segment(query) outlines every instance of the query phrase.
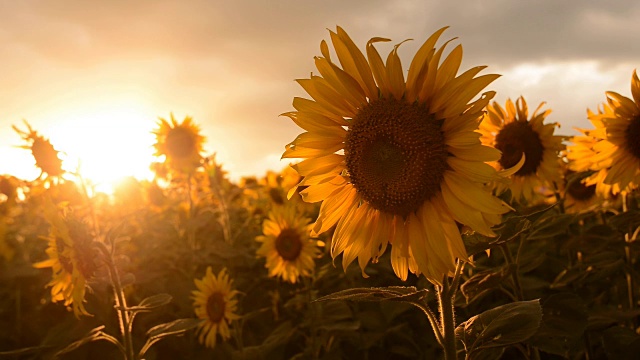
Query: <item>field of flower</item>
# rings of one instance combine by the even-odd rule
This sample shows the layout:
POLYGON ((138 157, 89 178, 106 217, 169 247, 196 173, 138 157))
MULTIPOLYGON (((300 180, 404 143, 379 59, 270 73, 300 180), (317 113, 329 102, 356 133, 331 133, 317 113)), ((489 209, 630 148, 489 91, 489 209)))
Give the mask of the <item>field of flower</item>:
POLYGON ((54 144, 27 123, 14 126, 16 137, 32 155, 42 175, 33 181, 2 174, 0 184, 0 358, 17 359, 519 359, 632 359, 640 353, 640 110, 640 81, 633 71, 630 98, 609 90, 587 115, 580 136, 556 135, 557 124, 545 122, 550 111, 542 103, 531 112, 524 97, 498 105, 492 91, 482 92, 498 75, 479 75, 484 65, 458 73, 463 48, 436 47, 444 27, 426 40, 404 72, 395 47, 384 62, 374 45, 383 38, 369 40, 363 53, 340 27, 330 32, 332 51, 324 40, 316 63, 318 74, 298 81, 311 99, 294 98, 294 111, 283 114, 305 131, 285 147, 283 158, 292 159, 292 167, 230 182, 222 164, 203 150, 203 137, 194 119, 160 119, 155 130, 157 163, 151 164, 154 180, 124 179, 111 194, 97 192, 91 181, 65 169, 54 144))

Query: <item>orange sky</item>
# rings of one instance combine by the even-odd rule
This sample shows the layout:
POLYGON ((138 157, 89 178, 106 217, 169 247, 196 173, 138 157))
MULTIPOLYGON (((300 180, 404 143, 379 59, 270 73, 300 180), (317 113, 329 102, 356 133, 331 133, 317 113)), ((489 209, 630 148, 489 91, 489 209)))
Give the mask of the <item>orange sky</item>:
MULTIPOLYGON (((22 144, 20 137, 11 128, 12 124, 24 129, 23 118, 65 154, 67 167, 74 168, 79 163, 86 176, 105 181, 124 175, 147 176, 157 118, 173 114, 180 120, 189 114, 202 128, 208 154, 215 153, 233 180, 245 175, 262 175, 268 169, 278 170, 288 163, 279 160, 285 145, 301 132, 291 121, 278 115, 291 110, 292 97, 305 95, 293 79, 308 77, 314 69, 313 56, 319 55, 319 41, 330 38, 326 29, 341 25, 362 48, 369 38, 377 36, 389 37, 396 43, 410 37, 417 40, 403 44, 399 52, 407 64, 420 42, 441 26, 451 25, 444 38, 456 37, 466 50, 463 66, 488 65, 484 73, 496 72, 504 75, 488 88, 498 91, 497 102, 524 95, 533 107, 543 100, 554 111, 548 120, 562 123, 561 134, 572 134, 572 126, 588 127, 585 112, 604 100, 605 90, 614 90, 628 96, 631 73, 637 65, 640 49, 631 45, 637 43, 639 6, 632 2, 613 2, 608 5, 568 1, 514 2, 510 7, 501 2, 466 2, 464 7, 432 1, 292 1, 245 0, 232 2, 214 1, 114 1, 90 3, 66 0, 0 2, 0 63, 2 71, 0 97, 0 171, 33 180, 37 175, 29 152, 13 146, 22 144)), ((384 44, 379 47, 382 54, 391 48, 384 44)))

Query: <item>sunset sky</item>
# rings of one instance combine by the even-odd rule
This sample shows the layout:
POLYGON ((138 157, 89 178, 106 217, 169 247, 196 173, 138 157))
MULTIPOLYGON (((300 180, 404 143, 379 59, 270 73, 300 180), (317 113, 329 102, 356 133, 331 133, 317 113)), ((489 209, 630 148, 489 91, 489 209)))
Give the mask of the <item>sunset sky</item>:
POLYGON ((605 100, 604 91, 613 90, 630 97, 630 80, 634 69, 640 66, 640 3, 633 1, 528 1, 494 0, 480 1, 390 0, 326 1, 290 0, 184 1, 118 0, 89 2, 64 0, 50 1, 0 1, 0 171, 30 180, 38 176, 29 152, 14 146, 24 144, 10 125, 26 128, 23 119, 65 153, 68 169, 80 163, 85 175, 97 181, 108 181, 123 175, 147 176, 158 118, 192 116, 206 138, 207 154, 215 153, 233 180, 246 175, 263 175, 267 169, 279 170, 290 162, 280 160, 285 145, 301 132, 289 119, 278 115, 292 110, 292 97, 306 95, 293 79, 308 77, 315 70, 313 56, 320 55, 319 44, 337 24, 344 28, 362 49, 370 37, 388 37, 394 42, 377 46, 385 56, 395 43, 412 38, 398 50, 406 68, 417 48, 431 33, 443 26, 451 26, 442 37, 464 45, 463 70, 475 65, 489 65, 483 73, 503 74, 488 89, 497 91, 497 102, 523 95, 534 109, 543 100, 552 111, 547 121, 561 123, 558 133, 572 136, 574 126, 590 128, 585 109, 594 109, 605 100))

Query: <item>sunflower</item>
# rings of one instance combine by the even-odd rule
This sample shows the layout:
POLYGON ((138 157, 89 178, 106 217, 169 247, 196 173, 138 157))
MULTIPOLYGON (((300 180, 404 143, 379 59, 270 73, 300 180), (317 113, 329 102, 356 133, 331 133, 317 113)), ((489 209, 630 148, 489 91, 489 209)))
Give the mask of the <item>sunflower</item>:
POLYGON ((274 207, 269 214, 269 218, 263 221, 263 234, 255 239, 262 244, 257 251, 257 255, 267 258, 265 267, 269 269, 269 276, 276 277, 278 276, 291 283, 296 283, 299 276, 310 276, 314 270, 315 264, 314 259, 320 255, 317 241, 311 239, 309 235, 311 230, 310 219, 296 215, 295 206, 291 205, 287 207, 274 207))
POLYGON ((589 172, 576 173, 570 170, 566 170, 564 190, 564 206, 567 213, 577 213, 583 211, 590 210, 602 204, 602 197, 598 196, 595 184, 587 184, 585 180, 590 174, 589 172))
POLYGON ((594 155, 591 160, 591 170, 597 171, 593 178, 596 183, 612 186, 613 194, 623 191, 629 191, 636 188, 640 183, 640 127, 640 81, 635 70, 631 82, 631 91, 633 100, 612 91, 606 92, 607 102, 597 113, 589 111, 588 116, 595 129, 589 133, 596 139, 593 145, 594 155))
MULTIPOLYGON (((603 199, 612 199, 612 196, 618 194, 620 191, 618 184, 610 185, 603 182, 608 173, 608 168, 604 168, 601 164, 595 163, 596 153, 594 149, 595 144, 599 141, 599 137, 605 137, 604 126, 598 116, 590 110, 588 110, 588 117, 598 130, 591 130, 576 128, 581 134, 570 138, 566 156, 569 170, 576 172, 591 172, 592 174, 584 178, 581 182, 588 187, 595 186, 595 191, 597 196, 603 199)), ((599 115, 605 111, 605 107, 599 108, 599 115)))
POLYGON ((495 169, 484 162, 499 160, 499 150, 481 144, 477 129, 483 110, 495 93, 490 91, 472 101, 497 75, 475 76, 486 67, 480 65, 456 76, 462 59, 462 46, 457 46, 441 61, 446 44, 438 49, 433 47, 446 28, 439 29, 421 46, 410 65, 406 80, 397 51, 400 44, 395 46, 384 63, 374 44, 390 39, 372 38, 366 45, 367 59, 343 29, 338 27, 330 35, 340 66, 331 59, 327 42, 321 41, 321 56, 314 59, 320 75, 297 81, 313 99, 294 98, 293 105, 296 110, 285 114, 305 131, 287 146, 282 158, 305 159, 293 166, 304 179, 297 186, 308 186, 299 193, 306 202, 323 202, 313 229, 315 235, 335 227, 331 249, 333 258, 342 252, 344 268, 357 258, 362 271, 370 260, 376 261, 384 252, 388 243, 392 243, 391 260, 396 275, 404 281, 410 272, 424 274, 431 282, 440 283, 444 275, 453 273, 456 258, 466 260, 467 256, 457 224, 465 224, 487 236, 495 236, 491 228, 510 207, 484 189, 483 184, 499 177, 495 169))
POLYGON ((226 268, 222 269, 216 277, 212 272, 211 267, 208 267, 205 275, 202 279, 195 279, 195 284, 198 290, 192 291, 192 297, 194 301, 195 312, 198 318, 206 320, 199 328, 199 341, 208 347, 215 348, 218 332, 224 341, 230 338, 230 333, 229 326, 230 322, 241 317, 234 313, 237 308, 237 301, 234 297, 238 294, 238 290, 232 290, 233 280, 230 280, 226 268))
POLYGON ((523 97, 519 97, 514 104, 511 99, 507 99, 504 109, 496 101, 487 106, 487 111, 480 126, 482 144, 495 147, 502 152, 500 159, 492 164, 497 170, 512 168, 524 157, 524 162, 518 171, 513 174, 510 182, 496 182, 495 187, 498 193, 510 188, 513 199, 517 201, 525 200, 530 203, 538 194, 537 189, 542 188, 554 188, 560 181, 562 177, 561 164, 559 160, 559 152, 564 149, 562 136, 553 136, 557 123, 542 124, 546 117, 550 114, 551 110, 540 111, 544 104, 542 102, 529 118, 529 113, 526 101, 523 97))
POLYGON ((162 118, 159 118, 158 129, 153 132, 156 136, 156 144, 154 144, 156 151, 155 156, 165 156, 165 162, 169 168, 180 173, 191 173, 201 164, 204 138, 200 133, 199 127, 193 122, 191 117, 186 116, 182 123, 178 123, 171 113, 170 122, 162 118))
POLYGON ((64 171, 62 168, 62 161, 59 157, 59 151, 55 150, 55 149, 49 140, 40 135, 34 130, 33 130, 28 122, 24 121, 28 131, 22 131, 14 125, 11 127, 28 143, 18 147, 31 150, 33 156, 36 162, 36 166, 41 170, 40 178, 45 174, 49 176, 57 177, 63 175, 64 171))
POLYGON ((75 316, 90 315, 86 310, 83 304, 88 281, 92 278, 97 270, 96 252, 92 242, 92 238, 87 225, 70 215, 63 216, 60 211, 51 201, 46 201, 45 206, 45 216, 50 225, 49 245, 46 251, 50 259, 34 264, 36 268, 52 267, 53 273, 52 280, 46 285, 51 287, 51 296, 53 302, 64 301, 65 306, 72 305, 75 316))

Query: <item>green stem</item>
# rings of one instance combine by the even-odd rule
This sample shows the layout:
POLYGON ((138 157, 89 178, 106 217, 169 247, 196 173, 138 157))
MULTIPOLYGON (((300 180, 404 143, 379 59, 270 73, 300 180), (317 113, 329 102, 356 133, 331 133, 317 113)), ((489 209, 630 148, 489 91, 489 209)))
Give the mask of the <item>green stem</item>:
POLYGON ((219 182, 217 180, 217 174, 214 173, 210 178, 212 183, 210 187, 214 190, 216 198, 218 199, 220 205, 220 209, 223 217, 223 229, 225 241, 232 244, 234 239, 231 236, 230 222, 230 218, 227 205, 224 199, 223 195, 221 191, 219 182))
POLYGON ((108 267, 111 283, 113 287, 115 296, 115 305, 118 315, 119 324, 125 350, 125 360, 136 360, 136 359, 133 347, 132 335, 130 329, 130 315, 127 309, 126 300, 120 278, 110 253, 103 245, 98 248, 101 249, 106 259, 105 263, 108 267))
POLYGON ((417 302, 411 303, 418 307, 424 312, 428 319, 434 332, 437 341, 444 349, 444 343, 442 334, 440 330, 440 326, 437 318, 435 314, 424 301, 423 303, 417 302))
MULTIPOLYGON (((635 308, 634 285, 634 281, 631 269, 633 269, 633 260, 631 254, 631 250, 630 245, 632 239, 628 231, 625 234, 625 260, 627 264, 628 270, 626 270, 626 279, 629 309, 632 310, 635 308)), ((622 192, 622 199, 623 213, 628 211, 628 196, 627 192, 622 192)), ((636 328, 635 320, 632 318, 631 322, 634 329, 636 328)))
POLYGON ((436 290, 439 303, 440 317, 441 330, 443 337, 443 348, 445 355, 445 360, 457 360, 457 354, 455 332, 455 318, 452 293, 456 293, 451 288, 447 276, 445 275, 442 286, 436 286, 436 290))
POLYGON ((507 244, 503 243, 500 247, 504 255, 506 264, 508 267, 512 277, 514 292, 518 301, 523 301, 524 297, 522 287, 519 279, 518 270, 518 265, 514 260, 509 249, 507 244))

